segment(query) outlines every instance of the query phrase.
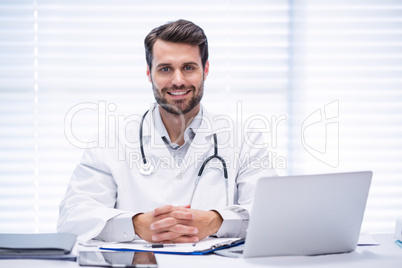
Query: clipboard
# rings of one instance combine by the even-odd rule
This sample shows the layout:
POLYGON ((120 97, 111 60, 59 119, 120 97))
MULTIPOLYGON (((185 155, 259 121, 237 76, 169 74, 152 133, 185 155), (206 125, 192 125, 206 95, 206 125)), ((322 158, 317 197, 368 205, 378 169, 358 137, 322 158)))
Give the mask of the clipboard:
POLYGON ((193 244, 152 244, 147 242, 143 240, 134 241, 127 243, 121 243, 105 244, 98 248, 101 250, 126 251, 148 252, 152 252, 160 254, 167 254, 190 255, 203 255, 214 252, 214 251, 239 245, 244 243, 244 238, 213 238, 209 237, 197 243, 193 244))

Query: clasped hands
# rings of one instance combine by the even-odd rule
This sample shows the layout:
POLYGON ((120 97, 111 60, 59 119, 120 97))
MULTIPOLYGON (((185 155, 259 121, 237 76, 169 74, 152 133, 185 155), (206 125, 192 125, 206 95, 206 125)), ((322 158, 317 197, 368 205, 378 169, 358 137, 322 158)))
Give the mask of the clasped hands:
POLYGON ((184 206, 178 206, 166 205, 145 213, 134 215, 133 220, 134 230, 138 236, 147 241, 153 243, 195 243, 217 232, 222 224, 223 220, 219 213, 215 211, 206 211, 191 209, 190 205, 184 206))

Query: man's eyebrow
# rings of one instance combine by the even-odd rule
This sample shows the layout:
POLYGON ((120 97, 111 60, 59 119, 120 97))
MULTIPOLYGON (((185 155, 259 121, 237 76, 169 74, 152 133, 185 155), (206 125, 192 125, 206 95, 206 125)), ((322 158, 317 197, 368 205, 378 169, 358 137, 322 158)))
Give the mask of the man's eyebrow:
MULTIPOLYGON (((173 65, 169 63, 161 63, 157 65, 156 64, 156 68, 169 67, 173 65)), ((188 65, 194 65, 198 66, 200 65, 196 62, 190 61, 191 62, 186 62, 182 64, 183 66, 188 65)))
POLYGON ((197 65, 198 67, 199 64, 195 62, 186 62, 182 65, 197 65))
POLYGON ((161 63, 157 65, 156 68, 164 67, 171 66, 171 64, 167 63, 161 63))

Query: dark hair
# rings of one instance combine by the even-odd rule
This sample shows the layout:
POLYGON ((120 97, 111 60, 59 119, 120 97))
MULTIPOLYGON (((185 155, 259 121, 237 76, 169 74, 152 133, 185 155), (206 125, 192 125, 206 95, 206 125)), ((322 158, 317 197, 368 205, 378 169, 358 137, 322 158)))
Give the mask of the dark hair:
POLYGON ((181 43, 187 44, 199 47, 202 64, 204 69, 206 63, 208 59, 208 45, 207 38, 202 28, 189 21, 181 19, 173 22, 169 22, 154 29, 147 35, 144 41, 146 57, 146 60, 150 70, 151 70, 152 66, 153 52, 153 46, 157 39, 159 39, 170 42, 181 43))

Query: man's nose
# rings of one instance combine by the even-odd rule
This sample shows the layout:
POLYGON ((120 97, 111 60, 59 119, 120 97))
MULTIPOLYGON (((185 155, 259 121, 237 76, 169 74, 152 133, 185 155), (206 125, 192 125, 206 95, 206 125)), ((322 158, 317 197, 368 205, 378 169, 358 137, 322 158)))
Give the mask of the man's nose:
POLYGON ((173 74, 172 81, 172 85, 175 86, 179 87, 184 85, 185 84, 185 80, 182 72, 180 71, 182 70, 175 70, 175 72, 173 74))

